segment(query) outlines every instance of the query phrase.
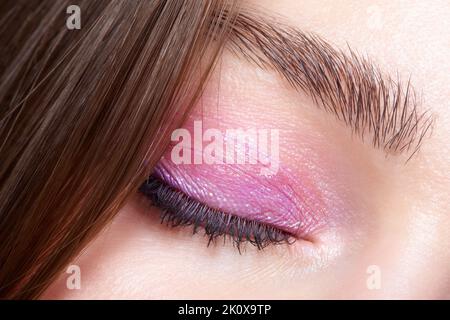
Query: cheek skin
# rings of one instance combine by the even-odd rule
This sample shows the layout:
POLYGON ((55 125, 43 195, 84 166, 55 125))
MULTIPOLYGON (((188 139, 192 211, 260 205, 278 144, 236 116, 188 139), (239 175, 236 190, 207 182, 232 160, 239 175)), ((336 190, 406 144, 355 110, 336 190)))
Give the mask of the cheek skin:
POLYGON ((65 283, 70 275, 63 272, 42 297, 42 299, 145 299, 225 299, 240 298, 244 299, 295 298, 313 296, 318 296, 331 280, 321 273, 315 275, 330 258, 330 254, 305 247, 300 251, 291 252, 284 247, 273 246, 267 248, 262 252, 251 246, 245 250, 245 254, 239 255, 234 247, 220 243, 207 248, 205 239, 200 236, 192 236, 192 231, 187 228, 170 229, 159 223, 158 214, 156 208, 149 208, 147 199, 136 195, 119 213, 115 220, 94 240, 72 264, 79 265, 81 272, 81 290, 68 290, 65 283))

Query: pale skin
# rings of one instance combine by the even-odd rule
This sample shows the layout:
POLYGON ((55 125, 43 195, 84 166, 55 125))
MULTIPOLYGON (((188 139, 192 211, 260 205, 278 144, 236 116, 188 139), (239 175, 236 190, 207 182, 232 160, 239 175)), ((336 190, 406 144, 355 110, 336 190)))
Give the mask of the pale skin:
POLYGON ((81 271, 81 290, 69 290, 65 282, 70 275, 64 272, 42 298, 83 299, 100 298, 163 299, 167 298, 298 299, 393 298, 450 299, 450 175, 450 101, 450 61, 450 4, 445 1, 330 1, 252 1, 266 13, 283 17, 284 21, 302 30, 316 33, 338 48, 345 47, 347 43, 356 51, 368 56, 385 72, 409 77, 422 99, 419 107, 431 110, 436 119, 432 134, 426 137, 419 152, 405 165, 405 156, 390 156, 355 137, 336 119, 313 106, 305 96, 289 88, 272 72, 263 71, 229 54, 225 54, 208 85, 203 104, 207 125, 218 126, 214 119, 221 118, 219 126, 248 127, 256 124, 262 127, 277 124, 280 129, 280 159, 295 169, 299 160, 288 150, 296 150, 296 156, 306 160, 309 155, 316 156, 327 170, 333 168, 332 178, 340 195, 347 200, 350 212, 335 225, 323 228, 317 235, 318 241, 312 245, 299 241, 290 246, 285 245, 258 250, 249 246, 242 255, 229 243, 206 246, 207 241, 200 235, 192 235, 192 229, 171 229, 159 223, 158 209, 149 206, 148 201, 136 193, 121 210, 112 223, 71 263, 79 266, 81 271), (213 102, 220 82, 220 107, 208 108, 213 102))

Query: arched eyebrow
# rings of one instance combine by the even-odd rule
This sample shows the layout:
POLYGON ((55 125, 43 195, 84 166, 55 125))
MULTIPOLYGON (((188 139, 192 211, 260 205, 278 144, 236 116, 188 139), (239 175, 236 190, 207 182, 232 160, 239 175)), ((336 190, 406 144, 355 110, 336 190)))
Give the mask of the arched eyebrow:
POLYGON ((403 83, 398 75, 396 79, 383 72, 367 58, 361 57, 348 47, 346 51, 337 49, 318 36, 274 21, 268 17, 243 12, 238 15, 232 29, 228 48, 234 53, 247 59, 262 68, 276 71, 294 88, 302 91, 311 97, 317 106, 333 114, 342 121, 357 135, 364 140, 368 139, 375 148, 383 149, 390 154, 408 153, 408 160, 417 152, 424 138, 433 125, 433 117, 428 111, 420 111, 417 95, 409 80, 403 83))

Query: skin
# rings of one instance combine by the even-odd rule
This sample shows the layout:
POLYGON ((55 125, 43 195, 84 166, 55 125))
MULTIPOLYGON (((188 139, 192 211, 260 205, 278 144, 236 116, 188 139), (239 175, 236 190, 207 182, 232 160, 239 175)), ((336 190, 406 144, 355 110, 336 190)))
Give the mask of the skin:
POLYGON ((405 164, 406 156, 388 156, 352 135, 346 127, 333 117, 318 109, 306 96, 291 89, 271 72, 263 71, 229 54, 225 54, 209 83, 202 101, 196 108, 192 117, 203 113, 203 119, 208 127, 280 127, 280 162, 298 172, 305 171, 305 163, 314 162, 312 170, 324 173, 312 179, 327 181, 330 192, 340 203, 328 220, 327 224, 315 233, 311 242, 299 241, 290 246, 269 247, 261 251, 248 245, 242 255, 228 242, 206 247, 207 240, 200 235, 191 236, 191 228, 171 229, 159 223, 158 209, 150 207, 147 200, 139 194, 134 195, 122 209, 114 220, 82 253, 73 263, 81 269, 81 290, 70 290, 65 285, 70 274, 64 273, 48 290, 42 298, 84 299, 99 298, 223 298, 244 299, 252 298, 387 299, 391 298, 422 299, 450 299, 450 232, 450 149, 447 141, 450 136, 449 69, 450 41, 448 35, 450 28, 450 6, 444 1, 423 2, 417 1, 330 1, 272 1, 259 0, 247 3, 257 6, 267 13, 283 16, 289 24, 318 34, 335 46, 343 48, 348 44, 359 53, 367 54, 384 71, 412 78, 412 83, 423 99, 420 108, 429 109, 437 117, 431 136, 427 137, 417 155, 405 164), (369 285, 376 274, 379 270, 380 287, 375 289, 369 285), (217 105, 217 89, 220 83, 220 106, 217 105))

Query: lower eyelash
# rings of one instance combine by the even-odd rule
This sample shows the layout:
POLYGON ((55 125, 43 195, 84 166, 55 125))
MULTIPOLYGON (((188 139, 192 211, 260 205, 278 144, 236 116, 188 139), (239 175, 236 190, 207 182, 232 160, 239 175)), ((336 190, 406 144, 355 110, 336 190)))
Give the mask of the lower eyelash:
POLYGON ((247 241, 261 250, 271 244, 291 244, 296 240, 292 235, 271 225, 225 213, 220 210, 214 209, 188 196, 184 193, 170 186, 157 177, 150 176, 138 190, 150 199, 153 205, 161 209, 161 222, 171 227, 184 226, 193 226, 193 234, 197 233, 199 228, 203 228, 208 239, 208 246, 222 236, 225 240, 228 235, 231 238, 234 245, 241 254, 241 245, 247 241))

